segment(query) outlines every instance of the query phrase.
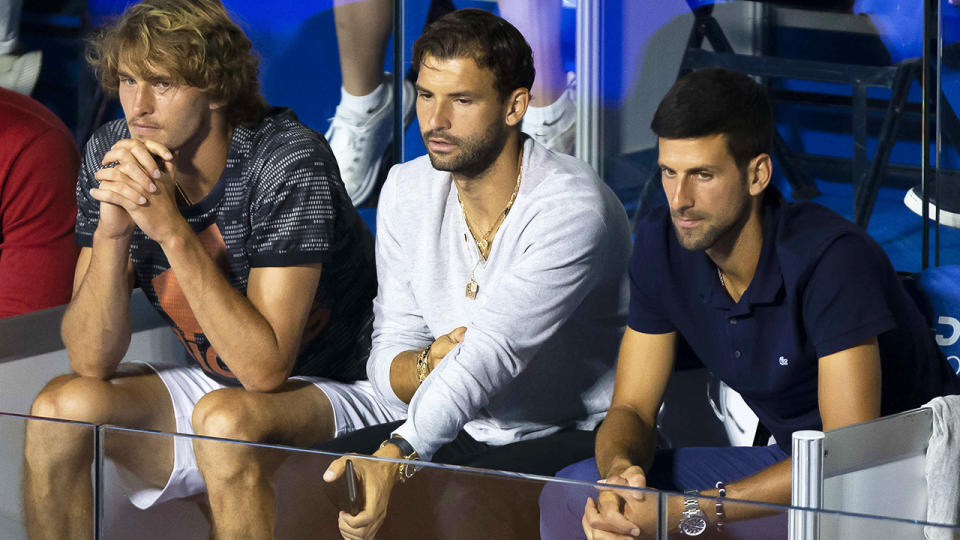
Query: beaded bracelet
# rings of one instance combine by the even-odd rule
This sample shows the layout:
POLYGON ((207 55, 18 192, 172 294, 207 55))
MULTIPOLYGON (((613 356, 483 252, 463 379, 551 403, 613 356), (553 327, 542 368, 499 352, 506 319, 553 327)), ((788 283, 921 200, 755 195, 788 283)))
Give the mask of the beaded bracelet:
POLYGON ((725 517, 724 508, 722 500, 726 496, 725 485, 721 480, 716 483, 716 488, 718 489, 719 495, 715 503, 715 510, 717 518, 716 520, 716 524, 718 532, 722 530, 723 526, 725 525, 724 518, 725 517))

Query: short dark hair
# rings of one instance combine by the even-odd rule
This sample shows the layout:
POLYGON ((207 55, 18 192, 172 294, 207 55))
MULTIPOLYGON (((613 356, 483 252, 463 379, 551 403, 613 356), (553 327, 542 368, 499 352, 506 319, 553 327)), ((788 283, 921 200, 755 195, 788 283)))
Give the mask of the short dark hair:
POLYGON ((535 73, 531 48, 519 31, 507 21, 487 11, 476 9, 462 9, 451 12, 432 23, 414 43, 412 61, 412 71, 418 73, 424 59, 428 55, 440 60, 471 58, 482 68, 490 70, 494 77, 494 85, 502 101, 518 88, 530 89, 533 84, 535 73))
POLYGON ((718 134, 725 134, 729 152, 741 170, 757 155, 771 152, 774 126, 772 109, 765 90, 751 78, 741 73, 721 68, 706 68, 691 73, 677 80, 660 103, 651 124, 651 129, 660 137, 670 139, 697 138, 718 134))
POLYGON ((104 89, 113 96, 117 93, 119 63, 128 63, 131 69, 143 70, 129 75, 149 76, 151 68, 163 68, 177 82, 202 89, 211 99, 224 101, 227 120, 232 124, 249 124, 258 122, 269 107, 261 94, 258 79, 258 59, 247 36, 230 18, 220 0, 144 0, 127 8, 120 18, 89 40, 86 58, 98 76, 104 89))

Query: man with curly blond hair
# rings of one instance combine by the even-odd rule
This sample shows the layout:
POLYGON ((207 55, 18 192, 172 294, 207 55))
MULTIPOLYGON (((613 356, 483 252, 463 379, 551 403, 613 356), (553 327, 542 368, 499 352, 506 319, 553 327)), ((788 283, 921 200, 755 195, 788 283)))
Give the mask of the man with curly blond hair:
MULTIPOLYGON (((217 0, 145 0, 133 6, 92 41, 88 56, 106 91, 118 95, 125 117, 100 127, 87 144, 78 181, 76 238, 82 249, 76 268, 73 297, 61 327, 74 373, 51 381, 34 401, 32 414, 92 423, 309 447, 359 427, 398 419, 397 413, 381 403, 365 376, 376 282, 372 237, 346 196, 331 149, 320 135, 303 126, 289 110, 268 108, 257 84, 258 63, 249 41, 217 0), (184 345, 186 362, 173 358, 132 359, 150 363, 121 363, 131 338, 129 305, 132 288, 138 286, 184 345)), ((131 481, 131 501, 140 508, 207 492, 215 537, 271 537, 274 523, 271 475, 277 465, 247 446, 184 438, 157 437, 105 445, 106 452, 131 481)), ((26 433, 24 485, 30 531, 36 537, 88 536, 91 530, 90 442, 54 426, 33 424, 26 433)))

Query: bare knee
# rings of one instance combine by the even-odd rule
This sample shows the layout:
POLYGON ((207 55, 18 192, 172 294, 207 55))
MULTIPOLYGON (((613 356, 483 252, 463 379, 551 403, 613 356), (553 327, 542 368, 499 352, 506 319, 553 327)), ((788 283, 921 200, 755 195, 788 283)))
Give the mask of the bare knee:
POLYGON ((31 415, 36 416, 99 424, 109 422, 111 409, 110 404, 110 383, 102 380, 72 375, 64 375, 57 378, 48 383, 35 399, 31 407, 31 415))
POLYGON ((258 419, 258 408, 255 404, 256 397, 245 390, 237 388, 227 388, 214 391, 203 396, 194 407, 192 418, 194 433, 205 436, 254 442, 262 442, 268 435, 270 426, 263 426, 258 419))

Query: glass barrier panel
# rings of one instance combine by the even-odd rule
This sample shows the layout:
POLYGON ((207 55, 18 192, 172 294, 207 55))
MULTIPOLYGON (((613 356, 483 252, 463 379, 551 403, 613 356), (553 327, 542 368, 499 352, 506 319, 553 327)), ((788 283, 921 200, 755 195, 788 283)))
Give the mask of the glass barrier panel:
POLYGON ((65 538, 65 531, 73 531, 77 536, 92 536, 94 531, 93 512, 96 491, 91 479, 91 465, 94 461, 96 437, 94 425, 0 413, 0 523, 0 538, 12 540, 30 538, 65 538), (67 462, 75 463, 73 475, 65 474, 64 467, 67 462), (65 447, 76 448, 76 453, 62 452, 65 447), (88 535, 81 534, 85 530, 89 531, 88 535))
MULTIPOLYGON (((101 507, 104 538, 203 538, 210 534, 210 514, 226 536, 273 536, 277 538, 339 538, 338 516, 341 509, 349 510, 349 489, 345 481, 327 484, 322 474, 339 455, 313 451, 190 436, 154 433, 107 427, 101 428, 101 443, 106 460, 103 465, 101 507), (168 472, 175 461, 177 471, 185 471, 183 456, 192 447, 206 464, 203 475, 175 473, 167 486, 168 472), (169 454, 175 448, 182 453, 175 459, 169 454), (267 523, 267 530, 254 530, 267 523)), ((519 539, 539 538, 542 526, 550 538, 570 538, 582 533, 583 510, 588 498, 597 499, 597 486, 533 476, 422 463, 417 463, 418 469, 407 481, 394 485, 377 538, 459 539, 476 538, 519 539)), ((363 482, 365 467, 381 466, 398 475, 398 462, 353 455, 348 456, 361 478, 358 490, 369 505, 363 482)), ((657 495, 651 491, 637 506, 656 520, 659 504, 657 495)))

